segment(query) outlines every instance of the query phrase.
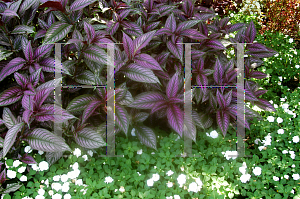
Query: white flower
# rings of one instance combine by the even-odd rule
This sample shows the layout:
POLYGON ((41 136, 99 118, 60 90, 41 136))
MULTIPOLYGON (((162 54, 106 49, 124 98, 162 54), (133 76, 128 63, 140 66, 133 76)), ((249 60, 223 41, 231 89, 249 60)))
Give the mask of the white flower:
POLYGON ((199 179, 201 178, 197 178, 195 179, 197 184, 198 184, 198 186, 202 187, 203 184, 201 180, 199 179))
MULTIPOLYGON (((278 57, 279 54, 278 53, 274 55, 274 57, 278 57)), ((282 81, 281 79, 280 81, 282 81)))
POLYGON ((131 132, 132 137, 133 136, 136 136, 135 132, 135 128, 133 128, 131 132))
POLYGON ((292 189, 291 193, 294 194, 294 189, 292 189))
POLYGON ((61 188, 62 190, 62 192, 68 192, 70 187, 69 186, 69 182, 65 182, 61 188))
POLYGON ((278 134, 284 134, 284 130, 283 129, 279 129, 278 132, 278 134))
POLYGON ((148 181, 147 179, 147 184, 149 187, 153 186, 154 182, 153 179, 149 179, 148 181))
POLYGON ((182 174, 180 174, 177 179, 178 183, 181 185, 185 184, 186 180, 186 175, 182 174))
POLYGON ((65 194, 64 197, 64 199, 71 199, 71 195, 69 194, 65 194))
POLYGON ((200 189, 196 183, 194 182, 192 182, 189 186, 188 192, 192 191, 196 193, 199 191, 200 191, 200 189))
POLYGON ((166 199, 173 199, 173 196, 168 197, 167 195, 166 199))
POLYGON ((180 168, 182 172, 183 170, 184 172, 184 167, 183 166, 180 168))
POLYGON ((292 176, 294 180, 299 180, 300 177, 299 174, 293 174, 292 176))
POLYGON ((121 186, 119 190, 121 193, 125 192, 125 190, 123 186, 121 186))
POLYGON ((283 150, 282 152, 283 154, 287 154, 289 152, 287 150, 283 150))
POLYGON ((49 190, 48 193, 51 197, 54 193, 53 190, 49 190))
POLYGON ((83 155, 82 158, 84 158, 84 161, 87 161, 88 159, 87 155, 83 155))
POLYGON ((259 176, 261 174, 261 170, 263 170, 259 167, 255 167, 253 170, 253 173, 257 176, 259 176))
POLYGON ((155 175, 154 173, 152 177, 153 181, 158 181, 160 177, 159 174, 156 173, 155 175))
POLYGON ((269 122, 274 122, 274 117, 272 116, 268 116, 267 119, 269 122))
POLYGON ((68 178, 73 179, 77 178, 79 175, 80 174, 80 170, 75 170, 67 173, 68 178))
POLYGON ((33 170, 38 171, 39 170, 39 166, 38 168, 37 164, 28 164, 31 165, 33 170))
POLYGON ((230 17, 234 17, 234 14, 232 13, 231 12, 230 17))
POLYGON ((170 188, 173 186, 173 183, 169 181, 168 180, 167 186, 170 188))
POLYGON ((299 65, 295 65, 296 66, 294 67, 298 69, 300 66, 299 65))
POLYGON ((57 191, 59 191, 61 188, 61 184, 59 183, 52 183, 51 188, 57 191))
POLYGON ((218 137, 218 135, 217 131, 213 130, 215 131, 213 131, 210 133, 210 137, 214 138, 214 139, 218 137))
POLYGON ((60 176, 58 175, 54 176, 53 177, 53 181, 59 181, 60 180, 60 176))
POLYGON ((66 182, 68 179, 68 175, 64 174, 61 176, 61 181, 64 182, 66 182))
POLYGON ((44 195, 45 194, 45 190, 42 188, 41 187, 38 191, 39 196, 40 195, 44 195))
POLYGON ((283 121, 283 119, 279 117, 277 119, 277 123, 282 123, 283 121))
POLYGON ((243 164, 240 168, 239 166, 239 170, 243 175, 247 172, 246 171, 247 166, 245 162, 243 162, 243 164))
POLYGON ((8 170, 7 173, 7 177, 11 179, 15 178, 16 176, 16 171, 8 170))
POLYGON ((250 174, 245 174, 240 177, 240 181, 243 183, 245 183, 250 180, 251 176, 250 174))
POLYGON ((258 145, 258 141, 262 142, 261 141, 260 139, 256 139, 255 141, 254 139, 254 143, 258 145))
POLYGON ((293 38, 290 38, 289 41, 289 43, 293 43, 293 38))
POLYGON ((73 155, 74 155, 78 158, 81 154, 81 150, 79 148, 75 148, 74 152, 73 150, 73 155))
POLYGON ((300 142, 299 141, 299 136, 294 136, 293 138, 293 142, 296 143, 300 142))
POLYGON ((289 176, 288 175, 284 175, 284 178, 289 179, 289 176))
POLYGON ((18 169, 18 173, 22 173, 27 169, 25 168, 27 167, 23 166, 18 169))
POLYGON ((178 195, 174 195, 174 199, 180 199, 180 196, 178 195))
POLYGON ((171 170, 170 169, 167 173, 168 176, 171 176, 174 172, 171 170))
POLYGON ((84 184, 83 183, 82 179, 79 179, 75 181, 75 185, 76 185, 80 186, 84 184))
POLYGON ((274 108, 277 109, 278 107, 278 105, 276 104, 274 104, 274 108))
POLYGON ((113 182, 113 179, 109 176, 105 178, 105 183, 108 183, 106 184, 113 182))
POLYGON ((37 199, 43 199, 46 198, 42 195, 38 195, 34 198, 37 199))
POLYGON ((142 175, 138 172, 137 172, 140 177, 142 175))
POLYGON ((285 98, 280 98, 280 102, 281 100, 282 102, 286 100, 285 98))
POLYGON ((272 100, 268 101, 272 104, 273 104, 273 101, 272 100))
POLYGON ((24 182, 27 181, 27 176, 23 175, 20 177, 20 181, 24 182))
POLYGON ((44 152, 40 150, 37 152, 41 155, 45 154, 44 153, 44 152))
POLYGON ((22 164, 19 160, 15 160, 13 163, 13 167, 17 167, 21 164, 22 164))
POLYGON ((294 164, 290 167, 295 168, 295 164, 294 164))
POLYGON ((79 191, 84 193, 82 194, 85 195, 87 191, 87 189, 82 189, 79 191))
POLYGON ((264 148, 266 147, 264 146, 259 146, 258 148, 260 151, 264 148))
POLYGON ((48 188, 49 184, 49 180, 47 180, 49 179, 45 180, 45 184, 46 184, 48 188))
POLYGON ((89 150, 88 149, 87 154, 90 155, 92 158, 93 156, 93 151, 89 150))
POLYGON ((62 195, 58 193, 57 193, 53 195, 52 198, 53 199, 62 199, 62 195))
POLYGON ((279 181, 279 178, 277 176, 273 176, 273 180, 275 181, 279 181))
POLYGON ((137 154, 142 154, 142 149, 141 149, 137 151, 137 154))
POLYGON ((74 170, 78 170, 79 166, 78 162, 75 162, 72 167, 73 169, 74 170))
POLYGON ((225 151, 227 152, 222 152, 222 154, 224 154, 224 155, 228 161, 230 158, 235 159, 238 157, 238 152, 236 151, 225 151))
POLYGON ((288 109, 289 107, 289 105, 287 104, 282 104, 281 108, 282 107, 284 109, 288 109))
POLYGON ((32 148, 30 146, 26 146, 24 149, 25 153, 31 153, 32 152, 32 148))
POLYGON ((277 77, 281 80, 279 81, 282 81, 282 76, 277 77))
POLYGON ((49 165, 48 162, 44 161, 43 161, 39 163, 39 167, 41 171, 44 171, 49 169, 49 165))

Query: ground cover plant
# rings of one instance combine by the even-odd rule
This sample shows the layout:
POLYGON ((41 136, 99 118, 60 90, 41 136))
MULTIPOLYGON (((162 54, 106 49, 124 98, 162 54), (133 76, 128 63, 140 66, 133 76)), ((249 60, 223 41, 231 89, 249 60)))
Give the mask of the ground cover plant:
MULTIPOLYGON (((216 17, 212 24, 205 24, 206 20, 214 16, 214 11, 199 7, 200 11, 190 6, 192 2, 186 0, 182 6, 174 2, 164 6, 151 1, 141 4, 134 2, 132 11, 127 4, 116 2, 104 2, 100 5, 96 3, 76 1, 59 3, 47 2, 41 5, 27 5, 23 3, 20 8, 37 9, 42 30, 29 34, 22 25, 20 35, 8 34, 3 50, 2 71, 2 81, 12 83, 16 92, 5 88, 1 95, 3 109, 2 128, 3 157, 1 179, 5 188, 4 193, 15 192, 14 197, 19 198, 25 197, 42 198, 50 195, 54 198, 66 197, 109 198, 113 197, 121 198, 127 194, 141 198, 153 198, 157 191, 172 187, 172 178, 166 182, 160 178, 162 171, 153 174, 149 166, 165 168, 165 163, 171 171, 177 166, 178 182, 184 181, 184 175, 179 174, 184 160, 193 162, 189 172, 193 173, 194 182, 189 174, 186 185, 182 184, 169 192, 159 192, 160 198, 199 197, 232 197, 239 194, 251 197, 290 197, 297 189, 298 167, 291 169, 293 181, 284 184, 284 191, 279 191, 276 177, 268 176, 271 172, 267 159, 274 158, 275 152, 263 153, 264 183, 272 180, 267 193, 264 187, 257 187, 255 192, 248 184, 244 185, 250 178, 242 169, 235 173, 230 172, 234 165, 237 169, 241 160, 229 168, 227 163, 216 157, 209 157, 210 153, 228 159, 229 147, 225 144, 223 149, 209 146, 205 132, 211 132, 212 141, 217 147, 228 140, 234 143, 235 129, 230 127, 229 116, 221 99, 225 97, 227 106, 236 101, 236 92, 227 90, 193 89, 194 99, 197 103, 193 112, 193 120, 197 126, 190 125, 190 137, 194 139, 193 149, 201 152, 206 162, 190 158, 172 159, 172 155, 181 153, 182 145, 170 146, 166 144, 175 140, 175 133, 180 138, 183 133, 183 120, 180 116, 183 103, 183 47, 174 43, 178 41, 191 42, 197 40, 202 44, 192 50, 194 81, 192 85, 234 83, 235 62, 229 61, 228 53, 235 46, 224 47, 223 37, 232 42, 253 42, 257 35, 254 23, 232 25, 228 24, 229 18, 221 19, 216 17), (115 150, 120 154, 125 154, 127 158, 108 158, 104 160, 107 166, 97 167, 103 158, 93 158, 93 153, 105 153, 99 146, 104 146, 106 102, 112 95, 104 89, 67 89, 63 96, 64 113, 62 118, 65 122, 63 139, 52 133, 54 116, 53 96, 49 97, 53 90, 53 45, 46 42, 69 41, 63 50, 63 84, 68 85, 100 85, 105 82, 106 68, 104 59, 106 46, 100 43, 123 41, 123 46, 116 50, 117 61, 116 68, 116 132, 124 132, 118 134, 117 145, 123 147, 115 150), (139 187, 140 180, 128 185, 132 170, 124 169, 130 165, 145 176, 150 178, 139 187), (56 138, 62 148, 58 149, 53 142, 46 144, 42 138, 42 134, 56 138), (154 128, 158 115, 163 123, 168 123, 170 127, 160 131, 154 128), (174 136, 169 141, 165 139, 161 144, 156 146, 158 137, 174 136), (96 173, 100 175, 96 178, 82 179, 87 169, 90 176, 96 173), (226 166, 229 173, 216 172, 219 165, 226 166), (148 99, 143 101, 143 93, 146 89, 152 92, 148 99), (17 51, 10 41, 12 38, 20 43, 17 51), (28 144, 40 153, 31 155, 28 144), (206 100, 209 106, 206 111, 201 107, 206 100), (47 187, 48 177, 53 178, 51 187, 47 187), (216 180, 219 175, 223 176, 221 186, 216 180), (109 15, 114 17, 103 25, 100 20, 110 19, 109 15), (150 152, 156 154, 156 161, 150 158, 150 152), (113 165, 119 165, 119 171, 109 168, 113 165), (139 112, 139 109, 152 109, 151 112, 139 112), (135 25, 134 20, 139 12, 142 12, 135 25), (62 154, 67 155, 74 154, 63 161, 62 154), (88 155, 80 157, 82 151, 87 151, 88 155), (163 53, 157 52, 157 48, 166 49, 163 53), (233 38, 226 38, 231 33, 236 33, 233 38), (153 12, 150 17, 143 9, 153 12), (83 18, 92 14, 94 19, 83 18), (196 33, 197 37, 191 37, 190 32, 196 33), (103 169, 109 176, 98 172, 103 169), (100 70, 95 63, 101 61, 100 70), (208 110, 212 116, 202 114, 208 110), (155 22, 156 17, 160 18, 160 23, 155 22), (136 151, 135 164, 132 160, 136 151), (224 74, 225 81, 219 81, 224 74), (17 136, 22 127, 21 137, 17 136), (14 135, 8 139, 7 133, 14 135), (130 132, 136 137, 131 139, 130 132), (179 14, 179 9, 186 14, 179 14), (135 27, 134 32, 128 27, 135 27), (220 69, 227 69, 227 74, 220 69), (71 163, 73 171, 68 168, 71 163), (85 185, 93 187, 85 189, 85 185), (210 190, 211 186, 218 189, 210 190), (54 37, 55 31, 59 37, 54 37), (218 133, 219 139, 214 139, 218 133), (80 166, 88 165, 85 169, 80 166), (154 99, 150 105, 150 98, 154 99), (244 189, 233 188, 239 186, 244 189), (218 132, 213 130, 219 127, 218 132), (160 112, 154 116, 155 111, 160 112), (225 136, 225 141, 220 139, 225 136)), ((262 90, 257 91, 256 78, 262 79, 268 75, 252 69, 246 75, 248 84, 246 95, 246 102, 252 101, 261 108, 266 108, 261 102, 268 106, 267 110, 276 111, 270 99, 261 99, 262 90)), ((247 44, 246 70, 255 63, 259 66, 263 64, 261 58, 274 56, 278 52, 259 44, 247 44)), ((252 140, 257 137, 263 138, 273 127, 261 120, 256 128, 261 134, 248 134, 252 140)), ((297 149, 292 143, 281 146, 290 149, 291 158, 298 162, 297 149)), ((15 16, 10 23, 18 21, 17 15, 6 15, 17 2, 4 9, 2 16, 3 20, 10 16, 15 16)), ((292 117, 294 123, 288 128, 295 129, 292 139, 293 143, 297 143, 297 130, 295 125, 299 118, 292 117)), ((294 115, 298 104, 294 102, 292 111, 282 105, 286 113, 279 116, 294 115)), ((258 108, 248 105, 246 113, 253 117, 258 108)), ((28 12, 32 19, 20 18, 23 24, 32 24, 35 18, 28 12)), ((10 26, 2 24, 4 36, 9 31, 15 31, 10 26)), ((253 152, 264 149, 270 141, 270 134, 264 144, 253 152)), ((243 168, 254 163, 243 158, 243 168)), ((15 9, 18 16, 27 15, 20 9, 15 9)), ((262 112, 265 118, 275 113, 262 112)), ((232 105, 232 111, 232 115, 237 114, 232 105)), ((256 167, 254 174, 260 173, 256 167)), ((259 122, 254 117, 254 124, 259 122)), ((290 61, 296 63, 296 58, 290 61)), ((10 197, 7 193, 4 197, 10 197)), ((294 97, 290 96, 291 102, 294 97)))

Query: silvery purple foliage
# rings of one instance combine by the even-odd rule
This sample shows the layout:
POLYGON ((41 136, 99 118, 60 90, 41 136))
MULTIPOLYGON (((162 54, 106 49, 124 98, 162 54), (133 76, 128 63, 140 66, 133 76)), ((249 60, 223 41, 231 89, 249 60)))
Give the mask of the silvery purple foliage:
MULTIPOLYGON (((60 79, 53 80, 55 70, 54 43, 67 43, 62 48, 62 81, 64 85, 105 85, 107 81, 107 43, 124 43, 115 45, 114 73, 115 79, 115 133, 123 132, 127 137, 129 129, 135 128, 135 133, 142 144, 157 150, 156 134, 147 124, 161 120, 182 137, 184 124, 184 45, 179 43, 194 43, 191 50, 192 66, 192 85, 205 86, 237 85, 237 60, 228 60, 224 50, 233 47, 237 52, 237 46, 233 44, 224 47, 225 34, 236 33, 234 37, 226 40, 233 43, 246 43, 245 74, 245 86, 246 100, 267 111, 276 111, 268 101, 259 97, 268 91, 258 90, 259 86, 249 78, 263 79, 267 75, 251 67, 252 63, 263 64, 262 58, 274 56, 277 52, 259 43, 253 43, 256 36, 256 30, 253 22, 232 24, 228 24, 230 18, 216 19, 208 25, 207 20, 216 16, 213 10, 199 6, 195 7, 192 0, 177 1, 149 0, 128 4, 121 1, 109 0, 84 0, 64 0, 52 1, 23 0, 7 1, 0 1, 0 42, 1 46, 0 67, 0 82, 3 86, 0 95, 0 107, 4 107, 0 124, 2 157, 16 155, 24 163, 35 163, 34 159, 26 153, 22 157, 18 151, 21 141, 26 141, 33 149, 45 151, 50 164, 57 161, 65 151, 70 150, 66 137, 85 148, 98 148, 106 145, 103 139, 106 134, 106 116, 108 99, 114 98, 114 93, 104 88, 97 88, 92 91, 84 91, 79 88, 66 89, 62 94, 63 99, 60 117, 55 117, 55 111, 61 108, 54 101, 54 88, 60 84, 60 79), (54 134, 53 123, 58 120, 63 121, 63 137, 54 134), (91 18, 96 12, 102 21, 91 18)), ((205 129, 216 123, 225 136, 231 124, 242 123, 241 117, 236 119, 237 111, 236 101, 240 94, 226 87, 212 89, 201 87, 192 90, 198 111, 193 110, 186 128, 190 130, 189 137, 196 141, 196 128, 205 129)), ((249 120, 254 117, 259 117, 259 114, 246 107, 246 116, 245 127, 250 128, 249 120)), ((0 175, 0 184, 6 181, 5 168, 0 175)), ((113 136, 114 132, 107 132, 108 136, 113 136)))

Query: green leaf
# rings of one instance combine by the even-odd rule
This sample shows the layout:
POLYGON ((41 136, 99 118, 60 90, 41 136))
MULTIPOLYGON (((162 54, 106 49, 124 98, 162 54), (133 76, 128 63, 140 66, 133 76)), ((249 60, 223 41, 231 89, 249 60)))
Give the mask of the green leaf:
POLYGON ((18 27, 17 25, 11 33, 12 34, 24 34, 29 33, 27 34, 34 33, 33 26, 30 27, 25 25, 18 25, 18 27))
POLYGON ((13 54, 14 53, 6 50, 1 49, 0 52, 0 61, 1 61, 13 54))
POLYGON ((66 37, 66 35, 70 32, 73 27, 73 25, 72 25, 58 21, 51 25, 51 26, 48 30, 45 36, 45 38, 43 44, 44 45, 52 43, 54 43, 61 40, 66 37))

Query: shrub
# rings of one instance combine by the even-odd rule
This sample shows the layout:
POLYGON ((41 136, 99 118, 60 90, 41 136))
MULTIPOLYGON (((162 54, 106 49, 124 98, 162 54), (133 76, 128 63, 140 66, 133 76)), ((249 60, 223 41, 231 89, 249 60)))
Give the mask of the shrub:
POLYGON ((300 36, 300 25, 299 21, 300 17, 300 4, 299 0, 265 0, 264 2, 264 6, 266 9, 265 17, 267 19, 263 26, 261 30, 261 34, 268 30, 273 31, 279 31, 284 34, 295 38, 299 38, 300 36))
MULTIPOLYGON (((61 157, 64 151, 71 151, 69 146, 73 141, 85 148, 98 148, 106 145, 102 138, 106 131, 106 112, 113 107, 106 108, 106 101, 115 94, 103 88, 88 89, 74 88, 62 93, 63 101, 62 114, 55 118, 55 111, 59 106, 54 103, 53 89, 62 81, 64 85, 105 85, 107 64, 105 43, 124 43, 116 49, 115 64, 116 92, 115 99, 116 133, 123 132, 127 137, 129 128, 135 128, 139 142, 156 150, 156 135, 152 129, 143 123, 150 116, 168 124, 181 138, 183 134, 196 142, 196 128, 205 129, 217 125, 225 136, 231 124, 236 123, 237 107, 237 91, 225 87, 213 89, 199 88, 193 91, 199 111, 193 111, 187 127, 188 131, 184 132, 183 103, 184 96, 183 77, 184 72, 183 45, 178 43, 199 41, 199 45, 194 45, 192 49, 193 84, 213 86, 236 85, 236 60, 226 58, 226 50, 232 48, 236 51, 236 45, 226 45, 225 41, 236 43, 251 43, 246 45, 245 72, 246 102, 250 101, 268 111, 276 111, 268 101, 258 97, 264 94, 267 90, 258 90, 258 84, 249 78, 263 79, 267 75, 250 67, 255 63, 262 65, 262 58, 273 56, 277 52, 259 43, 253 43, 256 36, 256 29, 252 21, 248 24, 239 23, 232 25, 228 23, 230 18, 216 19, 208 25, 205 21, 215 16, 213 10, 202 7, 195 8, 191 0, 184 1, 180 11, 179 6, 180 2, 152 1, 126 3, 112 1, 99 3, 94 0, 84 1, 48 1, 40 5, 38 1, 19 1, 11 3, 1 2, 1 34, 0 41, 3 46, 1 61, 5 60, 0 73, 0 82, 7 78, 14 80, 9 87, 0 94, 0 106, 4 107, 0 124, 2 132, 0 143, 3 148, 2 157, 16 158, 24 162, 35 162, 31 156, 19 154, 22 141, 26 141, 33 149, 46 152, 47 161, 52 164, 61 157), (62 49, 62 71, 63 79, 53 79, 54 65, 53 43, 66 42, 62 49), (53 133, 53 122, 62 122, 62 137, 53 133), (225 39, 225 34, 237 32, 234 38, 225 39), (128 79, 123 78, 124 74, 128 79)), ((249 130, 249 120, 260 115, 246 106, 246 126, 249 130)), ((1 183, 6 181, 5 175, 1 175, 1 183)), ((244 124, 239 117, 237 122, 244 124)), ((114 132, 108 132, 109 137, 114 132)))

